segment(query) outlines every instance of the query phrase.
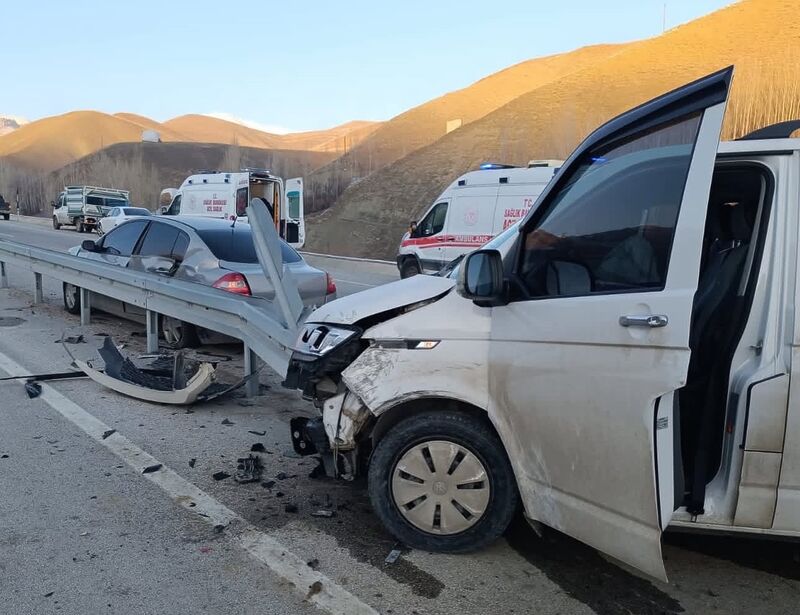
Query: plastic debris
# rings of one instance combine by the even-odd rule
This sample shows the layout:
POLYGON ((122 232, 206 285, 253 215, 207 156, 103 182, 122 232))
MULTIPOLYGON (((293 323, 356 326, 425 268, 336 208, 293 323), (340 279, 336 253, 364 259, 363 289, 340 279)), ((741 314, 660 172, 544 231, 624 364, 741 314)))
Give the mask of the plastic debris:
POLYGON ((213 479, 217 481, 223 480, 229 478, 230 476, 231 475, 223 471, 218 471, 212 475, 213 479))
POLYGON ((385 559, 385 564, 394 564, 399 558, 401 554, 401 549, 392 549, 385 559))
POLYGON ((250 452, 266 452, 266 450, 263 444, 261 443, 256 443, 251 446, 250 452))
POLYGON ((37 397, 41 394, 42 390, 41 385, 36 382, 32 381, 27 381, 24 386, 28 397, 32 399, 37 397))
POLYGON ((313 512, 311 514, 312 517, 331 518, 335 516, 335 512, 331 510, 324 509, 320 509, 313 512))
POLYGON ((102 435, 102 439, 104 440, 115 433, 116 433, 116 429, 110 429, 105 431, 102 435))
POLYGON ((237 472, 234 477, 237 482, 242 483, 247 483, 260 481, 263 470, 263 465, 262 465, 259 457, 254 455, 250 455, 246 458, 241 458, 237 459, 237 472))
POLYGON ((248 430, 248 433, 259 436, 264 436, 266 435, 266 431, 262 431, 248 430))
POLYGON ((152 473, 157 471, 161 469, 162 468, 162 464, 158 463, 159 464, 155 464, 145 467, 142 471, 143 474, 152 473))

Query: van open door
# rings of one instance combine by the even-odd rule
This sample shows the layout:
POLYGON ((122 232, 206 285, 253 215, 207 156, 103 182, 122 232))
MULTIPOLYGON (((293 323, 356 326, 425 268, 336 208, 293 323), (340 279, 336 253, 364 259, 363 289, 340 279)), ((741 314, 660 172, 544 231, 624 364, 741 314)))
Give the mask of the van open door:
POLYGON ((657 578, 666 579, 659 540, 676 505, 673 481, 674 393, 686 383, 690 353, 689 338, 693 301, 697 286, 709 192, 733 67, 706 77, 631 110, 599 128, 578 147, 543 193, 523 222, 512 277, 514 289, 507 305, 493 307, 490 353, 490 414, 507 447, 528 515, 657 578))
POLYGON ((285 191, 285 202, 283 210, 284 217, 282 221, 282 235, 287 243, 298 249, 303 247, 305 238, 304 213, 303 188, 303 182, 302 178, 293 178, 286 180, 285 191))

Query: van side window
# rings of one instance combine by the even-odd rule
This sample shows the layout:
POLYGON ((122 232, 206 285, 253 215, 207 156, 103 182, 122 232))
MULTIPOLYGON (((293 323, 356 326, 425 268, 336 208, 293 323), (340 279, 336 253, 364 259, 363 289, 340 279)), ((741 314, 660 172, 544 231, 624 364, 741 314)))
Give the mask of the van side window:
POLYGON ((237 190, 236 197, 236 213, 237 217, 243 217, 247 216, 246 210, 248 202, 247 198, 248 194, 248 188, 241 188, 237 190))
POLYGON ((435 205, 431 210, 419 224, 413 236, 416 237, 425 237, 437 234, 443 230, 448 206, 448 202, 442 202, 435 205))
POLYGON ((537 223, 523 233, 518 278, 531 297, 573 296, 599 293, 652 291, 664 289, 672 241, 692 155, 694 139, 699 128, 701 114, 695 113, 587 152, 558 190, 544 203, 537 223))

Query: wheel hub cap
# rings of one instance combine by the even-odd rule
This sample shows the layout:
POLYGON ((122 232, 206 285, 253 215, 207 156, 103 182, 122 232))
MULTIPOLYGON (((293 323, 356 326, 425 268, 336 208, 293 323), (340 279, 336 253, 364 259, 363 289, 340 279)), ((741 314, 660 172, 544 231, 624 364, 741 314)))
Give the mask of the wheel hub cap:
POLYGON ((417 444, 405 452, 400 458, 393 471, 391 485, 394 502, 403 517, 414 526, 428 533, 444 535, 456 534, 467 530, 481 519, 487 508, 490 498, 489 478, 483 464, 477 456, 464 447, 449 441, 437 440, 417 444))

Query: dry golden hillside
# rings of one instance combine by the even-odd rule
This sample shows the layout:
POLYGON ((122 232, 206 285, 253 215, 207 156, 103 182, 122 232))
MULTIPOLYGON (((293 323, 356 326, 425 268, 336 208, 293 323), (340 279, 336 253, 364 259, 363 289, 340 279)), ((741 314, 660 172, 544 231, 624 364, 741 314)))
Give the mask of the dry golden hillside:
POLYGON ((346 154, 315 173, 306 183, 308 193, 306 202, 307 210, 316 211, 329 206, 353 178, 364 177, 412 152, 437 140, 445 135, 448 120, 459 120, 463 127, 529 91, 610 57, 622 50, 624 45, 599 45, 581 48, 570 52, 525 61, 486 77, 465 88, 446 94, 407 111, 382 124, 368 137, 346 154))
POLYGON ((443 188, 458 175, 486 160, 523 164, 531 158, 562 158, 594 127, 634 105, 726 65, 735 64, 736 72, 726 120, 725 137, 729 138, 779 120, 800 117, 800 11, 797 0, 745 0, 648 40, 633 43, 592 65, 547 83, 459 130, 377 172, 346 190, 333 209, 325 212, 310 230, 309 249, 361 255, 393 257, 400 237, 409 220, 422 212, 443 188))
POLYGON ((188 114, 171 119, 163 123, 164 126, 181 134, 188 140, 193 141, 210 143, 237 144, 241 146, 274 149, 280 147, 281 136, 257 130, 232 122, 217 118, 196 114, 188 114))
POLYGON ((356 120, 324 130, 293 133, 282 135, 282 143, 287 149, 332 152, 342 154, 350 150, 362 142, 383 125, 379 122, 356 120))

